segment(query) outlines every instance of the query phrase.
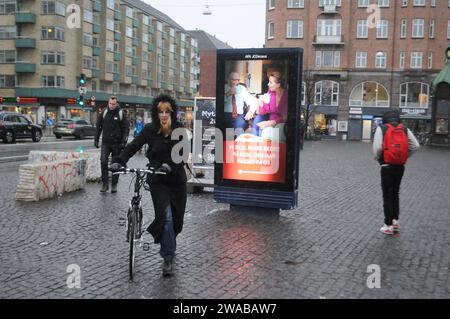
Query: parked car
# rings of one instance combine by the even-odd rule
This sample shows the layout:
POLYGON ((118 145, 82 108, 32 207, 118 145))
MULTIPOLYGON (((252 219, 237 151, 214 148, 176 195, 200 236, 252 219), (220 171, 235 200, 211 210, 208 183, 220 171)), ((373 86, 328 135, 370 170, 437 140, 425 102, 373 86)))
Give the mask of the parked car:
POLYGON ((96 127, 90 124, 84 119, 76 118, 72 118, 74 119, 69 119, 61 120, 57 122, 53 129, 53 133, 57 139, 61 139, 64 136, 72 136, 77 139, 81 139, 85 137, 94 137, 96 133, 96 127))
POLYGON ((0 138, 6 143, 14 143, 18 139, 22 139, 31 138, 35 142, 39 142, 42 137, 42 129, 40 125, 33 124, 25 115, 19 113, 13 112, 0 112, 0 138))

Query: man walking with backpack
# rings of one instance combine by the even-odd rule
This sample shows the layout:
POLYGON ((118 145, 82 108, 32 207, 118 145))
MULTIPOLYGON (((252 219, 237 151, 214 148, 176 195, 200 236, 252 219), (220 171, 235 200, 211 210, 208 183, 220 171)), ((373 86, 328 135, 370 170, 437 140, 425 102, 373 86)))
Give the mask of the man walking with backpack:
POLYGON ((400 115, 397 110, 391 109, 383 114, 383 124, 376 129, 373 145, 373 149, 374 159, 380 163, 381 167, 381 183, 383 195, 384 217, 385 215, 384 226, 379 230, 385 234, 392 235, 399 232, 400 225, 399 224, 399 193, 401 181, 403 176, 407 159, 415 151, 419 148, 419 144, 412 132, 401 124, 400 115))
MULTIPOLYGON (((129 131, 129 123, 115 96, 111 96, 108 101, 108 105, 105 109, 99 116, 96 125, 96 133, 94 143, 95 147, 99 148, 99 143, 100 135, 102 134, 101 157, 100 159, 101 163, 102 187, 100 191, 101 193, 105 193, 109 190, 108 173, 108 160, 111 153, 113 157, 120 155, 121 150, 125 148, 128 139, 129 131)), ((119 175, 113 175, 112 178, 111 193, 116 193, 119 175)))

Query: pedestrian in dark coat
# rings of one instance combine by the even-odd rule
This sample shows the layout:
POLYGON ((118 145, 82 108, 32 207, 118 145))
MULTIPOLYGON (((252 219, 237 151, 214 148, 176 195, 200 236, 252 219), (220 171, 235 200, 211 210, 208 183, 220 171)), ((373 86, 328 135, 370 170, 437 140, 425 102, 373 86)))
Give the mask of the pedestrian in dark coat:
MULTIPOLYGON (((173 259, 175 255, 176 243, 176 237, 182 230, 187 197, 186 188, 187 178, 183 162, 175 163, 171 156, 172 148, 181 140, 171 140, 171 134, 175 128, 181 127, 176 118, 177 112, 177 102, 168 95, 162 94, 154 99, 151 114, 153 122, 145 125, 141 133, 130 143, 126 147, 117 158, 112 160, 116 163, 125 166, 129 159, 146 144, 148 145, 147 157, 149 161, 148 166, 154 168, 158 171, 167 173, 164 175, 149 175, 148 182, 151 187, 151 194, 156 217, 146 230, 153 236, 155 242, 161 245, 160 253, 164 260, 163 269, 163 275, 171 275, 173 271, 173 259)), ((117 165, 113 164, 116 169, 117 165)))
MULTIPOLYGON (((121 109, 115 96, 111 96, 108 101, 108 105, 104 111, 99 116, 96 125, 96 132, 94 142, 95 147, 99 148, 100 135, 102 135, 101 155, 100 159, 101 163, 102 186, 101 193, 106 193, 109 187, 108 176, 108 162, 110 154, 113 157, 118 156, 127 143, 129 132, 129 122, 122 109, 121 109)), ((117 186, 119 178, 119 175, 112 175, 112 182, 111 193, 117 192, 117 186)))

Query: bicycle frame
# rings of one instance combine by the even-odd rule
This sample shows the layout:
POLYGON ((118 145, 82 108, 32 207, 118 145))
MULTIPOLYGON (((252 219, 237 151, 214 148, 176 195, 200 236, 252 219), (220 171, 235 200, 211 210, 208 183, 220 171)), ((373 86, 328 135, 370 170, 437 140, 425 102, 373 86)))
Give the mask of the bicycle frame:
POLYGON ((129 203, 129 208, 127 214, 127 240, 130 245, 129 274, 132 281, 133 277, 135 265, 135 254, 137 245, 142 246, 142 237, 143 233, 142 229, 143 217, 141 188, 145 185, 147 174, 166 174, 161 172, 156 172, 152 169, 148 170, 144 169, 130 169, 126 168, 112 174, 125 174, 134 173, 136 177, 134 188, 134 194, 129 203))

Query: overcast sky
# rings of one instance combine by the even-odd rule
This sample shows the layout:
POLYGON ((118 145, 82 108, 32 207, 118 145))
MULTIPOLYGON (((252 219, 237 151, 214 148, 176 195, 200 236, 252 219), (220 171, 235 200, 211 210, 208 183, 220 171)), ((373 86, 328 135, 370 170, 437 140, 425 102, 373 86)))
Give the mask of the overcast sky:
POLYGON ((199 29, 207 32, 224 42, 235 48, 260 48, 264 45, 265 27, 265 0, 211 0, 207 1, 203 0, 142 0, 162 12, 166 14, 186 30, 192 30, 199 29), (206 5, 209 5, 212 15, 202 15, 206 5))

